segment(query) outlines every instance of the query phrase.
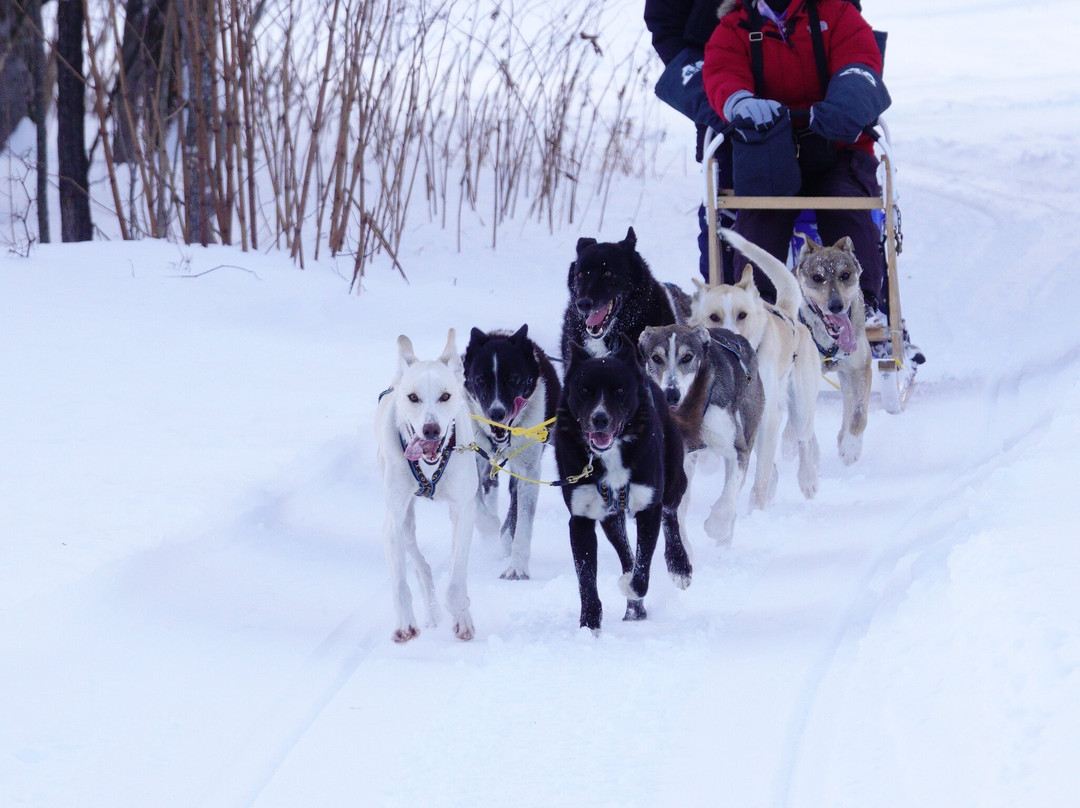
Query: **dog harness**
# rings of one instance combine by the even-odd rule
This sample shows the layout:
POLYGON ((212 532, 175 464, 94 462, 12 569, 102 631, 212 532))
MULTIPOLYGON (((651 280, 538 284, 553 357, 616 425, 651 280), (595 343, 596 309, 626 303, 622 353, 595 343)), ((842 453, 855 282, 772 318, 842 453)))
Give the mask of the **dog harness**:
POLYGON ((614 489, 604 482, 599 479, 596 483, 597 490, 604 504, 607 509, 613 509, 618 512, 624 512, 628 510, 629 504, 629 491, 630 487, 629 483, 619 488, 614 489))
MULTIPOLYGON (((439 462, 430 479, 424 474, 419 461, 406 460, 411 472, 419 485, 418 490, 414 492, 415 496, 433 499, 437 485, 455 448, 456 431, 453 427, 440 456, 439 462)), ((403 452, 406 450, 407 444, 399 431, 399 439, 403 452)))

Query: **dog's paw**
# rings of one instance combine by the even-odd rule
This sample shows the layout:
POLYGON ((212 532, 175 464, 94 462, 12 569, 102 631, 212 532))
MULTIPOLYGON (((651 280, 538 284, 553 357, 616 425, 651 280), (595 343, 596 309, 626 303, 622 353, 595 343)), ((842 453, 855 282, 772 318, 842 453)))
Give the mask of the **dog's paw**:
POLYGON ((692 571, 680 572, 669 570, 669 574, 673 582, 678 589, 683 590, 687 589, 691 583, 692 571))
POLYGON ((503 580, 510 580, 514 581, 521 580, 529 580, 530 578, 527 569, 511 565, 499 576, 503 580))
POLYGON ((645 608, 641 599, 628 599, 626 611, 623 618, 624 621, 641 621, 647 619, 647 613, 645 608))
POLYGON ((644 597, 646 591, 637 591, 641 584, 639 581, 635 586, 634 575, 631 571, 620 576, 618 583, 621 593, 629 600, 638 600, 644 597))
POLYGON ((844 465, 852 465, 860 458, 862 449, 862 435, 856 436, 842 430, 838 436, 838 444, 839 454, 844 465))
POLYGON ((396 643, 402 644, 416 637, 420 632, 417 627, 410 625, 404 628, 398 629, 392 634, 392 640, 396 643))
POLYGON ((457 638, 463 641, 469 641, 473 639, 475 634, 475 630, 470 616, 466 614, 461 616, 455 621, 454 628, 454 632, 457 638))
POLYGON ((704 523, 705 534, 715 541, 717 545, 728 546, 732 543, 735 519, 735 513, 725 508, 715 508, 704 523))

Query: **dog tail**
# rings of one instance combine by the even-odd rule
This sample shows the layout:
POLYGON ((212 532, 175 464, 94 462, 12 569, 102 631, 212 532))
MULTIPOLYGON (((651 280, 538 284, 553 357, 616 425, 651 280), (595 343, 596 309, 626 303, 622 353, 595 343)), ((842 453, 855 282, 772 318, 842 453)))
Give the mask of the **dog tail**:
POLYGON ((713 374, 711 370, 703 366, 691 384, 686 395, 676 408, 671 410, 671 414, 686 444, 693 446, 701 443, 702 425, 712 386, 713 374))
POLYGON ((801 304, 802 297, 798 282, 785 264, 763 249, 727 227, 719 230, 723 237, 765 273, 775 286, 777 293, 776 307, 785 314, 795 317, 801 304))

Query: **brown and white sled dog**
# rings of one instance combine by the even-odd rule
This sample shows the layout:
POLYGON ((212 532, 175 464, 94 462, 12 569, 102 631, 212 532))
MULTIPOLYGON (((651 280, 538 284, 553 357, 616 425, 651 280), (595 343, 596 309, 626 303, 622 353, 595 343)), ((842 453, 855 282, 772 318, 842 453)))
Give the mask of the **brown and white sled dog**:
POLYGON ((777 477, 775 458, 785 413, 787 417, 787 433, 798 446, 798 482, 805 497, 813 498, 817 493, 819 450, 814 430, 814 420, 820 372, 818 353, 809 330, 797 319, 802 297, 797 281, 784 265, 762 249, 726 227, 720 232, 744 255, 764 271, 777 289, 776 305, 767 304, 760 296, 748 264, 737 284, 706 287, 695 280, 698 290, 694 297, 691 323, 730 329, 744 336, 756 351, 765 395, 765 406, 756 441, 757 462, 752 492, 755 506, 764 507, 774 496, 777 477))
POLYGON ((855 256, 851 239, 845 236, 830 247, 818 245, 807 238, 796 262, 795 273, 804 300, 799 314, 809 328, 819 351, 824 369, 837 371, 843 403, 843 416, 838 438, 839 455, 845 464, 854 463, 861 455, 863 433, 866 427, 872 376, 870 345, 866 334, 864 301, 859 282, 861 267, 855 256))
POLYGON ((438 612, 431 569, 417 545, 415 507, 418 497, 448 504, 452 527, 450 578, 445 601, 453 617, 456 637, 468 641, 475 635, 466 585, 468 555, 475 519, 478 481, 477 466, 472 457, 456 456, 455 447, 473 443, 474 434, 468 401, 465 393, 462 362, 455 346, 454 330, 450 328, 445 349, 437 360, 418 360, 410 340, 404 335, 398 337, 399 369, 391 388, 380 397, 375 419, 378 464, 383 482, 386 512, 383 530, 397 624, 391 638, 398 643, 408 641, 419 633, 412 606, 412 596, 406 578, 406 558, 411 556, 422 589, 429 627, 437 624, 438 612))
MULTIPOLYGON (((764 392, 755 351, 744 337, 726 329, 707 329, 703 326, 671 325, 645 328, 639 339, 638 346, 647 373, 660 388, 682 434, 686 447, 684 466, 689 484, 701 452, 713 452, 725 461, 725 482, 722 490, 704 524, 706 534, 720 544, 729 544, 733 534, 737 500, 745 480, 764 406, 764 392)), ((689 501, 689 487, 678 509, 685 539, 685 516, 689 501)))

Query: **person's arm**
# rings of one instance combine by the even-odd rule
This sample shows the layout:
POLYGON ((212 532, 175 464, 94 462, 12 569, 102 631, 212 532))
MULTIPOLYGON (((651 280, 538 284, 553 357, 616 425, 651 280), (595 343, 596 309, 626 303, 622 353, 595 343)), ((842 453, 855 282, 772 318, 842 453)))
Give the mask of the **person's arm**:
POLYGON ((645 0, 644 19, 647 28, 651 33, 653 46, 665 65, 671 62, 687 45, 684 39, 684 33, 694 0, 645 0))
POLYGON ((737 15, 729 14, 721 20, 705 48, 703 75, 705 90, 711 106, 731 122, 726 116, 732 112, 724 107, 734 96, 745 97, 754 95, 754 84, 750 61, 745 45, 737 30, 737 15))

